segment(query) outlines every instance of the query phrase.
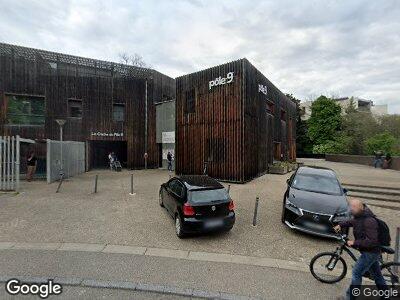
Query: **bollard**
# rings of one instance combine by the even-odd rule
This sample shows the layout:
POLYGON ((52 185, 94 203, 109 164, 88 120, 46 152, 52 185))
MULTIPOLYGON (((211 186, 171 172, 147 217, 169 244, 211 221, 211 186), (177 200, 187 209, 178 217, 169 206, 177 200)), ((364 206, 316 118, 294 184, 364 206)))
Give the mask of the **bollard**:
POLYGON ((259 201, 259 197, 256 197, 255 207, 254 211, 253 222, 253 226, 256 226, 257 224, 257 217, 258 209, 259 201))
MULTIPOLYGON (((397 227, 396 230, 396 235, 395 248, 394 261, 396 262, 400 262, 400 227, 397 227)), ((397 275, 399 271, 399 270, 397 266, 396 265, 395 272, 397 275)))
POLYGON ((98 175, 96 175, 95 178, 94 194, 95 193, 97 193, 98 179, 98 175))
POLYGON ((230 193, 230 189, 231 185, 229 183, 228 186, 227 190, 228 194, 230 193))
POLYGON ((63 181, 63 175, 61 175, 59 183, 57 188, 56 193, 59 193, 59 191, 63 181))
POLYGON ((131 174, 131 184, 130 195, 135 195, 134 191, 133 182, 133 174, 131 174))

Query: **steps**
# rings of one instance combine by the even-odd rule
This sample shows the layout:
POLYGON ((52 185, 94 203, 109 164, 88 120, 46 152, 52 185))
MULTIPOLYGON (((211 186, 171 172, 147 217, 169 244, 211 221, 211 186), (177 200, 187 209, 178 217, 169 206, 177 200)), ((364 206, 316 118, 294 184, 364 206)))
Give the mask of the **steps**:
POLYGON ((361 199, 367 204, 395 210, 400 210, 400 187, 384 186, 366 185, 346 183, 341 184, 348 190, 348 196, 356 197, 361 199))

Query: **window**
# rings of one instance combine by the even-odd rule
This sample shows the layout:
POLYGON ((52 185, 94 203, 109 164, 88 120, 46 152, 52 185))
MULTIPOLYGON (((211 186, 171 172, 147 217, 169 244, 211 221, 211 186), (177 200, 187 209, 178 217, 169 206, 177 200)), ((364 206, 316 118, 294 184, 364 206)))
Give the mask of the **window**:
POLYGON ((45 101, 44 97, 11 95, 6 95, 6 108, 7 106, 6 122, 7 124, 16 125, 45 125, 45 101))
POLYGON ((124 122, 125 120, 125 105, 123 104, 114 104, 113 107, 113 120, 116 122, 124 122))
POLYGON ((177 180, 172 180, 168 185, 171 191, 177 195, 181 197, 184 195, 184 190, 182 184, 177 180))
POLYGON ((281 119, 282 121, 286 121, 286 111, 282 109, 281 110, 281 119))
POLYGON ((270 101, 267 101, 267 112, 271 114, 274 114, 274 103, 270 101))
POLYGON ((185 112, 188 113, 195 113, 195 91, 193 88, 192 90, 186 91, 186 99, 185 112))
POLYGON ((69 117, 78 118, 82 118, 82 110, 83 112, 82 105, 82 100, 70 99, 69 98, 68 103, 69 117))

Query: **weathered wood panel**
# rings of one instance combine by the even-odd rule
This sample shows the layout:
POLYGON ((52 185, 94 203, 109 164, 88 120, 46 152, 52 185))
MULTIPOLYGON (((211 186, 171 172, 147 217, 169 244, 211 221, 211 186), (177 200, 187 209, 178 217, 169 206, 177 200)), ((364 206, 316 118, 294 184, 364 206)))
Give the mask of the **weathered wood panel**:
POLYGON ((79 141, 101 140, 110 141, 127 141, 128 166, 134 168, 144 168, 144 152, 148 152, 148 168, 158 167, 158 149, 156 143, 155 116, 155 103, 168 99, 173 99, 175 95, 175 80, 151 69, 146 69, 72 56, 0 43, 0 134, 18 134, 23 137, 40 140, 46 138, 59 139, 59 128, 54 119, 61 118, 66 118, 67 122, 64 129, 64 139, 79 141), (6 98, 7 94, 28 95, 36 95, 44 98, 46 109, 45 126, 12 126, 5 124, 6 114, 6 98), (75 118, 70 116, 68 110, 68 102, 71 99, 82 101, 83 118, 75 118), (125 105, 125 119, 122 123, 113 120, 113 104, 125 105), (123 135, 108 136, 91 134, 98 133, 118 133, 123 135))
POLYGON ((290 141, 295 138, 287 134, 294 132, 293 128, 288 130, 289 118, 295 118, 296 106, 262 74, 245 59, 240 60, 177 78, 176 117, 177 126, 176 133, 176 168, 178 173, 185 174, 202 174, 204 163, 208 161, 208 174, 219 179, 237 182, 245 182, 268 171, 268 163, 273 161, 274 142, 281 143, 283 158, 288 159, 288 149, 290 149, 290 141), (232 82, 209 87, 210 81, 220 77, 225 78, 229 72, 233 72, 234 76, 232 82), (194 89, 194 111, 190 112, 190 95, 194 89), (274 105, 274 112, 268 112, 267 102, 274 105), (265 87, 264 93, 259 88, 259 84, 265 87), (282 121, 281 111, 285 112, 282 121), (210 151, 214 154, 210 157, 210 151))

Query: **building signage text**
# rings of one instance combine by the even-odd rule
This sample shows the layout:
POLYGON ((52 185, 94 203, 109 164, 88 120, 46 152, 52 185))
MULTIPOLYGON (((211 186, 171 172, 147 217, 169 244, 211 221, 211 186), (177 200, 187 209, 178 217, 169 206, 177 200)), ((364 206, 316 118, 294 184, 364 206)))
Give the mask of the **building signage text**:
POLYGON ((233 82, 234 74, 234 72, 231 72, 227 73, 226 77, 222 77, 220 76, 217 78, 213 80, 209 81, 209 90, 211 90, 213 86, 214 87, 221 85, 229 84, 229 83, 233 82))
POLYGON ((172 132, 162 132, 162 143, 175 143, 175 131, 170 131, 172 132))
POLYGON ((91 136, 104 137, 122 137, 125 135, 121 132, 122 133, 115 133, 117 132, 112 133, 112 132, 107 133, 101 132, 91 132, 91 136))
POLYGON ((268 91, 267 90, 267 86, 260 84, 258 86, 258 91, 264 94, 265 95, 267 95, 268 91))

